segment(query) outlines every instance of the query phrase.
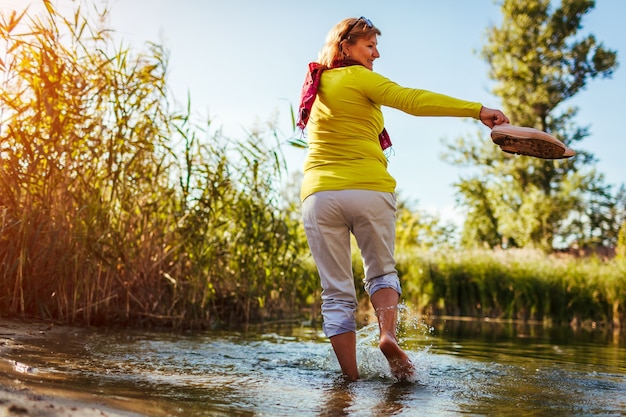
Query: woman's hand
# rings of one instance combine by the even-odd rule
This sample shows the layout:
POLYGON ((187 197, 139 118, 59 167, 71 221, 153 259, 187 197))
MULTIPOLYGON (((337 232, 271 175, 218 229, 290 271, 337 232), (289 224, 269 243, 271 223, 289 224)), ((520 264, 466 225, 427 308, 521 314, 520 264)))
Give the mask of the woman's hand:
POLYGON ((496 125, 499 125, 505 123, 509 123, 509 119, 502 111, 494 109, 487 108, 483 106, 480 111, 480 115, 479 115, 481 122, 487 126, 487 127, 492 128, 496 125))

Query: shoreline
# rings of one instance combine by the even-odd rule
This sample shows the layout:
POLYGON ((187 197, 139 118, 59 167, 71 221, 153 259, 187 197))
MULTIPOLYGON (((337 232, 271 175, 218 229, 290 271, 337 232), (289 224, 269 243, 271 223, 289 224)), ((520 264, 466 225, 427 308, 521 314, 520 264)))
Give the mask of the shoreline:
POLYGON ((136 411, 131 411, 132 406, 124 407, 124 399, 118 398, 107 398, 93 393, 76 391, 55 386, 54 382, 43 379, 38 381, 33 379, 34 374, 20 367, 21 363, 6 358, 5 352, 12 352, 19 351, 20 347, 35 337, 45 337, 46 334, 60 332, 71 332, 77 330, 71 326, 55 325, 44 321, 4 319, 0 318, 0 416, 53 417, 147 417, 154 414, 143 414, 136 411))
POLYGON ((52 417, 148 417, 147 415, 119 409, 110 406, 96 400, 92 401, 80 400, 64 396, 51 396, 46 394, 38 393, 36 389, 30 388, 25 388, 7 387, 3 381, 0 381, 0 416, 7 416, 52 417))

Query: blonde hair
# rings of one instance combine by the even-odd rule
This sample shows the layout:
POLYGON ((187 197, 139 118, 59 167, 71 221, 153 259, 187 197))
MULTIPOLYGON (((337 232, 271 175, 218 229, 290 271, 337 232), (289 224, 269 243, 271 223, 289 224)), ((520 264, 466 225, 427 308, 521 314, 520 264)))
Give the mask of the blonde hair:
POLYGON ((325 44, 318 54, 318 62, 322 65, 329 67, 336 61, 344 58, 342 47, 343 42, 347 42, 348 45, 354 45, 359 39, 371 37, 373 35, 381 35, 381 31, 374 26, 370 27, 367 20, 363 18, 347 18, 336 24, 327 34, 325 44))

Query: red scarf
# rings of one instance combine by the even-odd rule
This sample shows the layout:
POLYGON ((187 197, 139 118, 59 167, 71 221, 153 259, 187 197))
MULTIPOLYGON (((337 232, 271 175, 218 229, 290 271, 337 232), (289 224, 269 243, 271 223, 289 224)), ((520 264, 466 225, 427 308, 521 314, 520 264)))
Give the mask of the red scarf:
MULTIPOLYGON (((297 125, 300 129, 304 130, 308 121, 310 115, 311 109, 317 95, 322 72, 329 68, 316 62, 312 62, 308 64, 308 69, 302 89, 299 108, 299 117, 297 125)), ((379 140, 382 150, 389 148, 392 144, 389 135, 384 127, 382 131, 379 135, 379 140)), ((354 65, 362 65, 356 61, 347 59, 335 61, 330 68, 336 68, 354 65)))

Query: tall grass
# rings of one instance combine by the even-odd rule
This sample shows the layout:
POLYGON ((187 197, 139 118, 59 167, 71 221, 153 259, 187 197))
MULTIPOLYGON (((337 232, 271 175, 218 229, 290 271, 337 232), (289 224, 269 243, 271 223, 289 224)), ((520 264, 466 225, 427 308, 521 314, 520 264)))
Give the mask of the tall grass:
POLYGON ((547 257, 543 252, 528 250, 508 250, 504 251, 461 251, 440 253, 402 254, 398 257, 398 268, 402 277, 405 301, 423 314, 476 317, 481 318, 540 321, 549 324, 567 323, 578 326, 583 324, 612 326, 618 328, 624 325, 626 298, 626 263, 619 260, 606 261, 595 258, 575 258, 552 255, 547 257))
MULTIPOLYGON (((0 98, 0 314, 49 317, 71 322, 100 323, 154 323, 178 326, 213 326, 225 322, 243 323, 267 315, 278 317, 289 314, 307 295, 299 292, 303 241, 291 210, 285 211, 278 198, 284 164, 274 137, 259 131, 240 141, 232 141, 209 126, 191 122, 191 104, 181 111, 175 110, 167 87, 168 55, 161 46, 149 43, 147 51, 135 54, 124 46, 114 47, 106 29, 92 23, 79 8, 69 19, 57 13, 47 0, 47 15, 35 18, 15 13, 1 16, 0 38, 7 53, 1 62, 4 76, 0 98)), ((95 21, 105 21, 106 9, 95 21)))

